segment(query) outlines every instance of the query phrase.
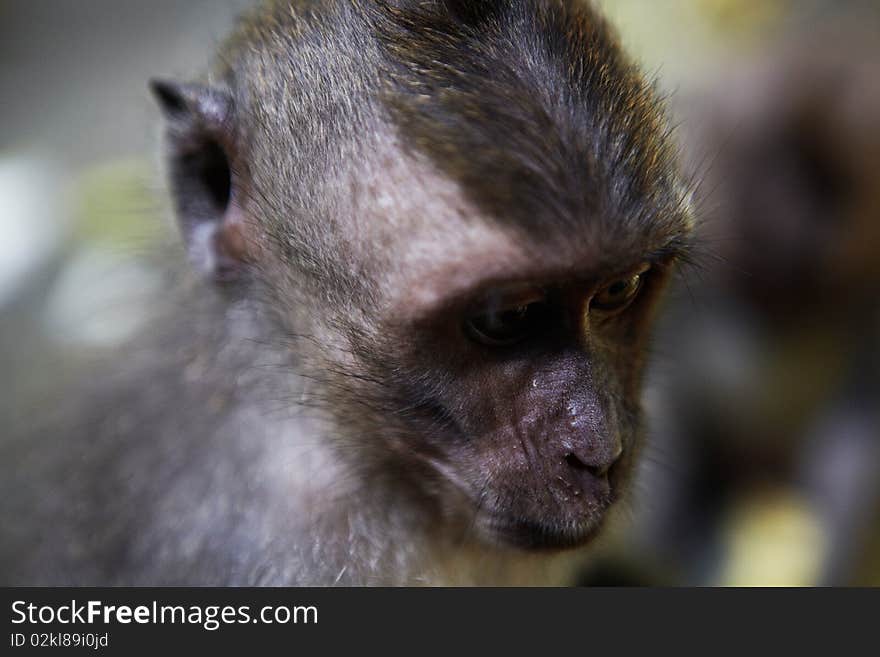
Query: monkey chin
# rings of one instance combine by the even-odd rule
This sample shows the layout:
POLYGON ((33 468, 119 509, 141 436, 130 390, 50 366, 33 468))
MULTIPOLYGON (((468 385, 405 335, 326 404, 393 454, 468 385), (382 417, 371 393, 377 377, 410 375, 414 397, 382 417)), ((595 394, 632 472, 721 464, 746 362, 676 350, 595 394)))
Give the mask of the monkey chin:
POLYGON ((480 528, 487 539, 497 545, 530 552, 559 552, 583 547, 589 544, 601 533, 613 501, 609 500, 601 503, 585 517, 576 520, 566 519, 555 519, 546 517, 538 519, 506 514, 494 514, 486 517, 480 528))
POLYGON ((576 549, 587 545, 600 533, 604 523, 604 515, 595 521, 573 526, 558 525, 540 521, 536 522, 520 519, 518 521, 494 522, 492 530, 497 541, 506 546, 530 552, 558 552, 576 549))

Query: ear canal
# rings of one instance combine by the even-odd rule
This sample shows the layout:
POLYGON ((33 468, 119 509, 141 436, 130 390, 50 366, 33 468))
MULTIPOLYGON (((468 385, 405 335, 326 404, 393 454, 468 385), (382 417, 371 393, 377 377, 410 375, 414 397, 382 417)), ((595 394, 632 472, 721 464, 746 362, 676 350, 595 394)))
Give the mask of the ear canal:
POLYGON ((236 192, 233 171, 233 146, 235 139, 231 96, 224 90, 199 84, 152 80, 149 85, 168 123, 167 137, 168 149, 168 172, 179 227, 191 259, 199 270, 219 281, 236 280, 246 259, 245 238, 241 211, 234 198, 236 192))

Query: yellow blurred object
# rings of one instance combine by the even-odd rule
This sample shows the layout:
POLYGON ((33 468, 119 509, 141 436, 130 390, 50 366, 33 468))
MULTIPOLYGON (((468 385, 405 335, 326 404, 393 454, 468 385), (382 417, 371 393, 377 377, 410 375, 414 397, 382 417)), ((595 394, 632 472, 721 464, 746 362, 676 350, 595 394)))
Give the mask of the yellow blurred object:
POLYGON ((89 243, 122 246, 142 246, 154 243, 169 232, 166 209, 162 204, 158 176, 148 160, 128 158, 103 162, 86 170, 73 182, 71 203, 74 213, 77 235, 89 243))
POLYGON ((795 491, 783 489, 759 490, 739 499, 735 504, 724 529, 726 557, 718 583, 725 586, 810 586, 817 583, 826 548, 825 540, 817 515, 795 491))
POLYGON ((663 70, 662 79, 678 81, 670 88, 677 89, 689 80, 700 80, 707 70, 712 70, 712 63, 724 62, 728 67, 732 59, 746 54, 762 43, 772 39, 785 20, 802 8, 790 0, 671 0, 667 2, 647 2, 643 0, 598 0, 600 6, 618 30, 628 51, 649 71, 663 70), (701 53, 699 58, 692 57, 695 52, 701 53))
POLYGON ((697 7, 719 31, 744 36, 750 35, 777 24, 791 9, 791 0, 696 0, 697 7))

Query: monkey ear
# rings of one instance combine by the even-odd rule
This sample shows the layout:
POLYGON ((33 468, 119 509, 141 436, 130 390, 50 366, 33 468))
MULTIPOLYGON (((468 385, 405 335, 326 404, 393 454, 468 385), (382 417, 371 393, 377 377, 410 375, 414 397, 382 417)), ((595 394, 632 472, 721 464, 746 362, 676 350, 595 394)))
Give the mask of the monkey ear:
POLYGON ((167 157, 171 189, 179 226, 191 259, 198 269, 221 283, 238 279, 249 259, 244 218, 240 205, 241 185, 237 155, 233 98, 228 91, 206 85, 158 80, 151 80, 150 87, 159 104, 167 123, 167 157))

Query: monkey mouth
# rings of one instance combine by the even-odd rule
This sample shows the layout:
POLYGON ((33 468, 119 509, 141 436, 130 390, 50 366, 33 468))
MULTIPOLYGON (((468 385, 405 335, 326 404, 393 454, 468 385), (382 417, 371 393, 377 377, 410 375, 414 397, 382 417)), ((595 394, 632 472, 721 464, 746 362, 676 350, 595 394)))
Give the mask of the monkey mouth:
POLYGON ((620 496, 621 482, 626 480, 628 468, 625 463, 617 462, 610 470, 604 488, 583 491, 578 499, 562 505, 548 501, 546 511, 536 507, 532 504, 518 510, 483 508, 480 514, 482 518, 476 524, 490 540, 499 544, 527 551, 560 551, 582 547, 590 543, 601 533, 610 510, 620 496))
POLYGON ((601 532, 606 514, 607 508, 592 514, 580 522, 540 520, 502 515, 490 517, 486 524, 488 530, 497 541, 516 548, 529 551, 557 551, 581 547, 589 543, 601 532))

